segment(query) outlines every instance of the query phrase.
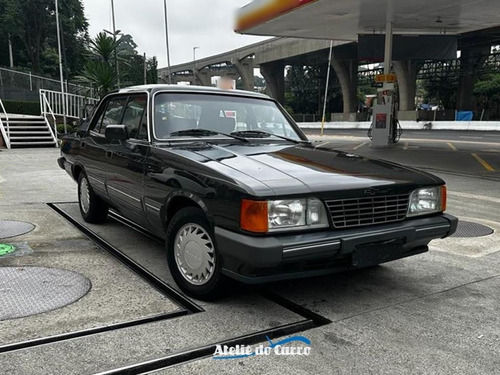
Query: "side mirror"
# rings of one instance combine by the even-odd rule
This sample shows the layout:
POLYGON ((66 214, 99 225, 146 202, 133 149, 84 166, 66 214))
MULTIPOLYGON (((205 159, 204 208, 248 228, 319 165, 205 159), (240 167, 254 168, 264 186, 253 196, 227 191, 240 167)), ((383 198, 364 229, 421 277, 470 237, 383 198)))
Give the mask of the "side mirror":
POLYGON ((105 131, 105 137, 108 141, 117 140, 127 140, 129 137, 128 131, 126 126, 124 125, 107 125, 105 131))

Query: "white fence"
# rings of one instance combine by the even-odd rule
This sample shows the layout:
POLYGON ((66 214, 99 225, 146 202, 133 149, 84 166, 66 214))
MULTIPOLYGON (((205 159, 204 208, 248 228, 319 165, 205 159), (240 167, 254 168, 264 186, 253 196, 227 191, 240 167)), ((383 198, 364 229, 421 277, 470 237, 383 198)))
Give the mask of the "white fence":
MULTIPOLYGON (((479 131, 500 131, 500 121, 440 121, 430 122, 422 121, 418 122, 414 121, 400 121, 400 124, 403 130, 461 130, 466 131, 470 130, 479 131)), ((346 121, 342 122, 338 121, 339 122, 326 122, 323 129, 333 129, 337 130, 348 129, 356 129, 367 130, 371 127, 371 122, 350 122, 346 121)), ((298 122, 299 127, 305 130, 308 129, 321 129, 321 122, 298 122)))
POLYGON ((50 114, 52 117, 59 116, 65 116, 69 118, 78 119, 83 115, 87 105, 96 105, 99 100, 94 98, 66 93, 64 94, 58 91, 44 90, 40 90, 40 101, 41 113, 46 119, 50 114))
MULTIPOLYGON (((4 68, 0 68, 0 94, 5 88, 3 87, 13 87, 20 90, 31 91, 37 92, 39 89, 60 91, 61 84, 59 80, 35 75, 30 72, 23 72, 4 68)), ((81 94, 85 93, 94 96, 94 89, 81 85, 70 83, 66 81, 64 85, 65 87, 65 91, 74 94, 81 94)), ((7 95, 1 95, 6 99, 7 95)))
POLYGON ((11 148, 10 143, 10 135, 9 118, 1 99, 0 100, 0 134, 3 139, 4 139, 6 147, 9 149, 11 148), (3 120, 5 120, 5 125, 7 126, 4 126, 4 121, 3 123, 1 115, 4 115, 3 120))

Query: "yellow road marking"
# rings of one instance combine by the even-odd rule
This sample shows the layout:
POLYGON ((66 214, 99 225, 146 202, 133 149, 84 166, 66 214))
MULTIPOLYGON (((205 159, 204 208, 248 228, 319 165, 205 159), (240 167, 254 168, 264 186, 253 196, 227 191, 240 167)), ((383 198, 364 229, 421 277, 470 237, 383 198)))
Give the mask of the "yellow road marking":
MULTIPOLYGON (((500 142, 485 142, 461 140, 437 139, 413 138, 405 138, 405 141, 408 141, 420 143, 441 143, 452 142, 455 144, 467 144, 493 146, 500 146, 500 142)), ((338 135, 333 136, 329 135, 322 138, 325 139, 335 139, 339 138, 353 140, 363 140, 367 137, 356 136, 338 135)), ((310 137, 311 140, 315 137, 310 137)))
POLYGON ((483 159, 478 155, 475 153, 471 153, 471 154, 486 170, 491 171, 495 171, 495 169, 483 159))
POLYGON ((495 198, 495 197, 473 194, 461 192, 448 191, 448 195, 452 197, 454 196, 462 198, 465 198, 473 200, 480 200, 500 204, 500 198, 495 198))
POLYGON ((447 143, 450 148, 455 151, 457 151, 457 148, 452 144, 454 143, 449 142, 447 143))
POLYGON ((353 150, 356 150, 362 147, 368 143, 369 142, 364 142, 360 144, 354 147, 353 146, 353 150))

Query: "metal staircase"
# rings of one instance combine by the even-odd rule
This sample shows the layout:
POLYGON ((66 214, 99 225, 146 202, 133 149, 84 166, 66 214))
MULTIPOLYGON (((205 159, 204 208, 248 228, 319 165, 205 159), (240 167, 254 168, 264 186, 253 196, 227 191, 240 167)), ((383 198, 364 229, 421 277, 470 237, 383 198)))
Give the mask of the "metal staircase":
POLYGON ((3 123, 8 123, 8 130, 6 133, 9 139, 10 148, 27 147, 56 147, 57 143, 52 130, 43 116, 17 116, 9 115, 8 122, 4 116, 2 119, 3 123))
POLYGON ((98 99, 89 97, 41 89, 40 91, 40 108, 41 116, 31 116, 8 114, 0 98, 0 138, 3 138, 6 148, 25 147, 58 147, 57 132, 56 123, 64 117, 68 120, 77 120, 86 108, 90 105, 94 105, 98 103, 98 99))

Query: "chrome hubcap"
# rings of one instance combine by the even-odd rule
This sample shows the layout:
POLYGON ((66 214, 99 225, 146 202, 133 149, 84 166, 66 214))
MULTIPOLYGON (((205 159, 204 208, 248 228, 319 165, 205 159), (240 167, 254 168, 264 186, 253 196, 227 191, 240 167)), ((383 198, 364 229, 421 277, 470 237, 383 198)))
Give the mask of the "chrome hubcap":
POLYGON ((174 249, 176 265, 183 277, 190 283, 194 285, 204 285, 211 279, 214 273, 215 265, 215 252, 214 245, 210 236, 203 227, 196 224, 191 223, 183 226, 177 233, 174 242, 174 249))
POLYGON ((82 178, 81 182, 80 191, 80 205, 84 213, 88 213, 90 205, 90 195, 88 182, 86 178, 82 178))

